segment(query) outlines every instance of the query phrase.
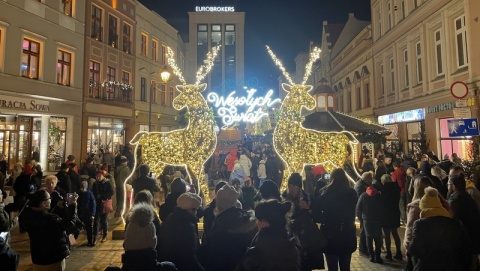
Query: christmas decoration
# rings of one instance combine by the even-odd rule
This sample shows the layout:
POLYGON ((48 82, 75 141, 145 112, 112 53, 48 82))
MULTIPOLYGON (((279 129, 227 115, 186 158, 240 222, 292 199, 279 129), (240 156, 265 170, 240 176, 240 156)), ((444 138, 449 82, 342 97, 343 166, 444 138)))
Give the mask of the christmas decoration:
POLYGON ((142 161, 150 166, 152 172, 154 172, 159 177, 166 165, 181 166, 185 167, 188 175, 194 184, 198 184, 199 189, 205 200, 206 205, 210 202, 208 185, 204 178, 205 174, 204 169, 204 164, 214 152, 217 144, 217 137, 214 128, 215 123, 212 110, 208 105, 201 93, 206 89, 207 84, 199 84, 209 72, 210 72, 219 49, 219 46, 212 48, 212 52, 207 53, 207 58, 197 72, 195 84, 187 84, 178 66, 176 65, 173 50, 169 47, 167 54, 168 58, 168 62, 174 73, 183 85, 177 85, 176 88, 180 93, 173 101, 173 106, 177 111, 187 107, 185 115, 188 121, 187 128, 166 132, 139 132, 129 143, 136 146, 135 153, 141 146, 142 161))
POLYGON ((287 189, 287 180, 291 174, 295 172, 302 173, 304 169, 305 165, 321 165, 329 172, 336 168, 343 167, 348 157, 353 160, 354 155, 348 152, 355 149, 353 145, 358 143, 352 133, 346 131, 342 132, 321 132, 309 129, 303 127, 302 123, 304 119, 301 113, 303 107, 311 111, 315 106, 315 100, 308 92, 314 88, 310 85, 305 85, 307 80, 311 73, 312 65, 319 57, 320 51, 318 48, 314 48, 310 55, 310 59, 306 66, 304 78, 300 84, 295 84, 281 62, 267 45, 268 52, 287 80, 290 84, 283 83, 282 88, 288 93, 280 107, 278 120, 274 131, 273 140, 273 145, 276 153, 283 160, 285 167, 281 190, 287 189))

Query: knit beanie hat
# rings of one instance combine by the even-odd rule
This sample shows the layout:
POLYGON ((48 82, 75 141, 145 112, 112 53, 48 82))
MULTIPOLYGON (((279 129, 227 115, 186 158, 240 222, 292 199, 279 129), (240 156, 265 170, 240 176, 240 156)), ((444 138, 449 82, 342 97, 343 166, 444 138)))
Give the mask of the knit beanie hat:
POLYGON ((263 199, 271 199, 271 198, 280 200, 281 199, 280 195, 279 188, 275 182, 271 180, 267 180, 260 186, 259 190, 259 194, 260 193, 263 199))
POLYGON ((186 210, 194 209, 198 209, 200 206, 202 202, 202 200, 198 194, 187 192, 182 194, 177 198, 177 207, 186 210))
POLYGON ((139 203, 132 206, 128 218, 129 222, 125 231, 125 235, 124 246, 125 251, 134 250, 151 249, 155 248, 157 243, 156 230, 155 226, 153 223, 154 216, 156 215, 152 205, 147 203, 139 203))
POLYGON ((302 178, 300 174, 298 173, 292 173, 288 180, 288 184, 294 185, 299 187, 302 188, 302 178))
POLYGON ((443 207, 438 194, 438 190, 432 187, 426 187, 424 191, 425 191, 425 194, 420 200, 419 206, 421 211, 420 216, 421 218, 428 217, 437 216, 441 216, 450 217, 450 215, 448 211, 443 207))
POLYGON ((225 185, 219 189, 216 195, 216 202, 217 208, 221 210, 222 211, 226 210, 236 205, 237 204, 237 200, 239 196, 239 192, 236 191, 234 187, 227 184, 225 185))

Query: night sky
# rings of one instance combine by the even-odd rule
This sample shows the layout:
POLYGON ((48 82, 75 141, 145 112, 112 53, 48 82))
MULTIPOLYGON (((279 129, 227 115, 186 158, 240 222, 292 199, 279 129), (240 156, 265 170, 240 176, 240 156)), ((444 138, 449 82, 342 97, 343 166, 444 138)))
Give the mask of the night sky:
POLYGON ((299 53, 308 51, 310 41, 320 44, 322 29, 322 23, 325 19, 330 23, 345 23, 348 18, 348 12, 354 12, 357 19, 370 21, 370 0, 139 0, 142 4, 155 11, 163 17, 174 27, 179 30, 185 42, 188 32, 188 11, 194 12, 194 6, 235 6, 235 11, 246 13, 245 24, 245 79, 248 80, 253 78, 258 80, 257 90, 277 89, 278 84, 277 77, 282 74, 270 58, 264 46, 269 45, 286 68, 289 73, 294 73, 294 58, 299 53))

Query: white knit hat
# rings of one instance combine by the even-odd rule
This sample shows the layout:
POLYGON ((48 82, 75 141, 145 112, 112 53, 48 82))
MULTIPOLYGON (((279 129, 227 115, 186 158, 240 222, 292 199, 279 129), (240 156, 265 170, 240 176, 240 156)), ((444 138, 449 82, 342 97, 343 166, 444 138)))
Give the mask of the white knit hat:
POLYGON ((150 248, 155 248, 157 243, 156 230, 153 220, 154 216, 156 215, 153 208, 150 204, 144 203, 138 203, 133 206, 130 211, 128 218, 129 222, 126 228, 125 233, 124 248, 126 251, 131 250, 138 250, 150 248))
POLYGON ((239 196, 239 192, 236 191, 234 187, 229 185, 228 183, 218 190, 218 191, 216 195, 216 207, 222 211, 226 210, 236 205, 237 204, 237 200, 239 196))
POLYGON ((197 194, 189 192, 188 192, 181 194, 177 199, 177 207, 178 207, 185 210, 194 209, 198 209, 202 203, 202 199, 197 194))

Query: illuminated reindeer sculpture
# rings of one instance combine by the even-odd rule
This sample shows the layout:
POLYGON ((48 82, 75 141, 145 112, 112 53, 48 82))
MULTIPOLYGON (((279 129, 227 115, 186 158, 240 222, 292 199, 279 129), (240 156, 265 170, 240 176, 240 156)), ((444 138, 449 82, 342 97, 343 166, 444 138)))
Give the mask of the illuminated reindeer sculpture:
MULTIPOLYGON (((336 168, 343 167, 349 154, 348 148, 354 149, 353 145, 359 143, 350 132, 321 132, 303 127, 302 123, 304 119, 301 113, 303 107, 309 110, 313 110, 316 104, 314 99, 308 92, 314 87, 305 84, 311 72, 312 65, 319 57, 320 50, 316 47, 312 52, 301 84, 295 84, 281 63, 267 45, 267 50, 290 84, 282 83, 283 90, 288 93, 281 105, 279 117, 273 135, 273 142, 274 148, 277 154, 285 163, 285 169, 281 189, 283 190, 287 188, 287 181, 290 175, 295 172, 302 173, 305 165, 321 165, 329 172, 336 168)), ((351 155, 352 161, 353 163, 353 155, 351 155)))
POLYGON ((168 132, 139 132, 129 143, 136 146, 135 151, 141 146, 142 161, 150 166, 152 172, 154 172, 159 177, 166 165, 183 166, 185 167, 192 183, 197 184, 206 202, 210 202, 208 185, 204 180, 204 164, 214 152, 217 144, 217 137, 214 128, 214 121, 211 115, 209 106, 201 93, 206 89, 207 83, 200 84, 201 80, 208 74, 213 66, 213 61, 218 52, 219 46, 212 48, 212 52, 208 53, 206 62, 199 69, 196 75, 196 80, 195 84, 187 84, 180 70, 175 63, 173 51, 168 47, 168 62, 183 85, 177 85, 176 88, 180 93, 173 101, 173 106, 177 111, 187 107, 188 124, 186 128, 176 130, 168 132))

